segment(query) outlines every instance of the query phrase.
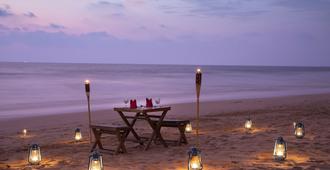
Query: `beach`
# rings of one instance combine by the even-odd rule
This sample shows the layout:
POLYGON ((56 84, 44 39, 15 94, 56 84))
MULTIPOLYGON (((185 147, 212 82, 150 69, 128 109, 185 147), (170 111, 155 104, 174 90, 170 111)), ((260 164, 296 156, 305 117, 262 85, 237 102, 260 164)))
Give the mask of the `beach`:
MULTIPOLYGON (((330 120, 330 93, 323 94, 297 95, 274 97, 224 100, 214 101, 201 101, 200 143, 203 157, 203 165, 205 170, 237 169, 319 169, 323 170, 330 169, 330 129, 328 128, 330 120), (282 162, 273 161, 273 150, 275 139, 281 135, 288 143, 288 158, 282 162), (296 139, 293 133, 293 122, 300 122, 305 123, 306 133, 304 139, 296 139), (248 134, 244 128, 244 121, 249 118, 253 119, 253 129, 248 134)), ((88 141, 88 117, 86 112, 77 112, 75 113, 59 113, 55 115, 45 115, 20 118, 0 119, 0 169, 87 169, 91 145, 88 141), (42 161, 40 165, 32 167, 27 162, 28 145, 34 143, 40 144, 42 155, 42 161), (84 141, 78 143, 74 142, 73 134, 76 128, 81 128, 84 141), (21 133, 22 128, 28 129, 28 135, 24 138, 21 133)), ((105 170, 120 170, 124 169, 141 170, 152 170, 156 169, 173 170, 180 170, 187 169, 187 151, 196 144, 196 134, 186 134, 189 144, 178 146, 170 144, 168 148, 158 145, 152 144, 149 150, 145 151, 136 143, 132 141, 134 137, 130 135, 125 143, 128 153, 115 155, 106 151, 102 152, 105 170)), ((196 125, 195 118, 196 112, 195 103, 167 104, 173 107, 165 117, 186 120, 192 120, 193 129, 196 125)), ((93 124, 123 124, 117 113, 113 111, 113 106, 109 105, 108 109, 92 111, 93 124)), ((151 130, 144 120, 140 120, 135 127, 140 136, 150 136, 151 130)), ((178 139, 178 130, 171 128, 164 128, 161 132, 165 139, 178 139)), ((103 146, 111 148, 115 148, 117 143, 115 136, 108 136, 104 139, 103 146)))

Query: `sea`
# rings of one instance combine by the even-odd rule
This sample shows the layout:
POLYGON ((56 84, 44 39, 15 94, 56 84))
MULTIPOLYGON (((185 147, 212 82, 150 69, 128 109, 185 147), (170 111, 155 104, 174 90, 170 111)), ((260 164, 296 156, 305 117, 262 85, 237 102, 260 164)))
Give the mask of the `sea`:
POLYGON ((197 67, 201 67, 203 75, 200 101, 209 101, 283 96, 307 94, 330 93, 330 67, 294 67, 260 66, 204 66, 182 65, 149 65, 127 64, 81 64, 49 63, 23 63, 0 62, 0 119, 35 116, 53 114, 61 114, 87 111, 87 100, 84 85, 84 80, 89 79, 91 83, 91 100, 92 110, 96 110, 111 109, 116 106, 125 106, 124 99, 137 99, 139 105, 144 105, 146 96, 154 99, 160 99, 160 104, 186 103, 195 101, 196 96, 195 83, 195 71, 197 67))

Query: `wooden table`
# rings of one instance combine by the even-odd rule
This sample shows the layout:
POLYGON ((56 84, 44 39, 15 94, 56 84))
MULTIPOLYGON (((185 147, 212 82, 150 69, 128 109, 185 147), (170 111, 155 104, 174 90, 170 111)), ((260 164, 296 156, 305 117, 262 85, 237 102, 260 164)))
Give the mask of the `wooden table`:
POLYGON ((147 121, 153 130, 151 136, 148 140, 148 142, 146 146, 145 147, 145 151, 146 149, 147 151, 150 146, 150 145, 156 138, 160 140, 160 142, 165 146, 163 147, 168 147, 165 141, 162 137, 160 133, 161 124, 165 117, 167 113, 171 108, 172 107, 164 106, 161 106, 157 107, 139 107, 134 109, 126 107, 118 108, 114 108, 114 110, 118 112, 120 116, 123 120, 130 130, 127 134, 127 135, 131 132, 140 144, 143 145, 143 142, 139 136, 135 131, 133 127, 135 124, 137 119, 143 119, 147 121), (156 120, 159 122, 155 125, 153 124, 151 119, 156 120), (134 113, 134 116, 128 115, 130 113, 134 113), (132 119, 132 121, 131 122, 127 119, 132 119))

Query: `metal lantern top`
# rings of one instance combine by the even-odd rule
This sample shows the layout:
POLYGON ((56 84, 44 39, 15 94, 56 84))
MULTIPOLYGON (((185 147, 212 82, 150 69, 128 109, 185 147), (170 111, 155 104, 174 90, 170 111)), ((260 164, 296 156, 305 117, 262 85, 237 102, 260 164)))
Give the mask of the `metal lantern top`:
POLYGON ((301 122, 295 124, 295 128, 304 128, 304 124, 301 122))
POLYGON ((75 133, 81 132, 82 131, 78 128, 76 128, 75 133))

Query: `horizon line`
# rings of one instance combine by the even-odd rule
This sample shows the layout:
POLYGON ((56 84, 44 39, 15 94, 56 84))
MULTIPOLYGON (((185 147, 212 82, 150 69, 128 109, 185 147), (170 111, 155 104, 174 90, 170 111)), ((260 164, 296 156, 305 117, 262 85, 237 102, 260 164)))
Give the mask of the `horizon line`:
POLYGON ((253 65, 247 64, 243 65, 235 64, 226 64, 222 65, 218 64, 183 64, 163 63, 109 63, 89 62, 57 62, 31 61, 1 61, 0 59, 0 63, 24 63, 29 64, 27 63, 34 64, 101 64, 105 65, 109 64, 110 65, 164 65, 183 66, 197 66, 195 67, 202 66, 230 66, 234 67, 236 66, 255 67, 306 67, 329 68, 330 66, 314 65, 271 65, 253 65))

